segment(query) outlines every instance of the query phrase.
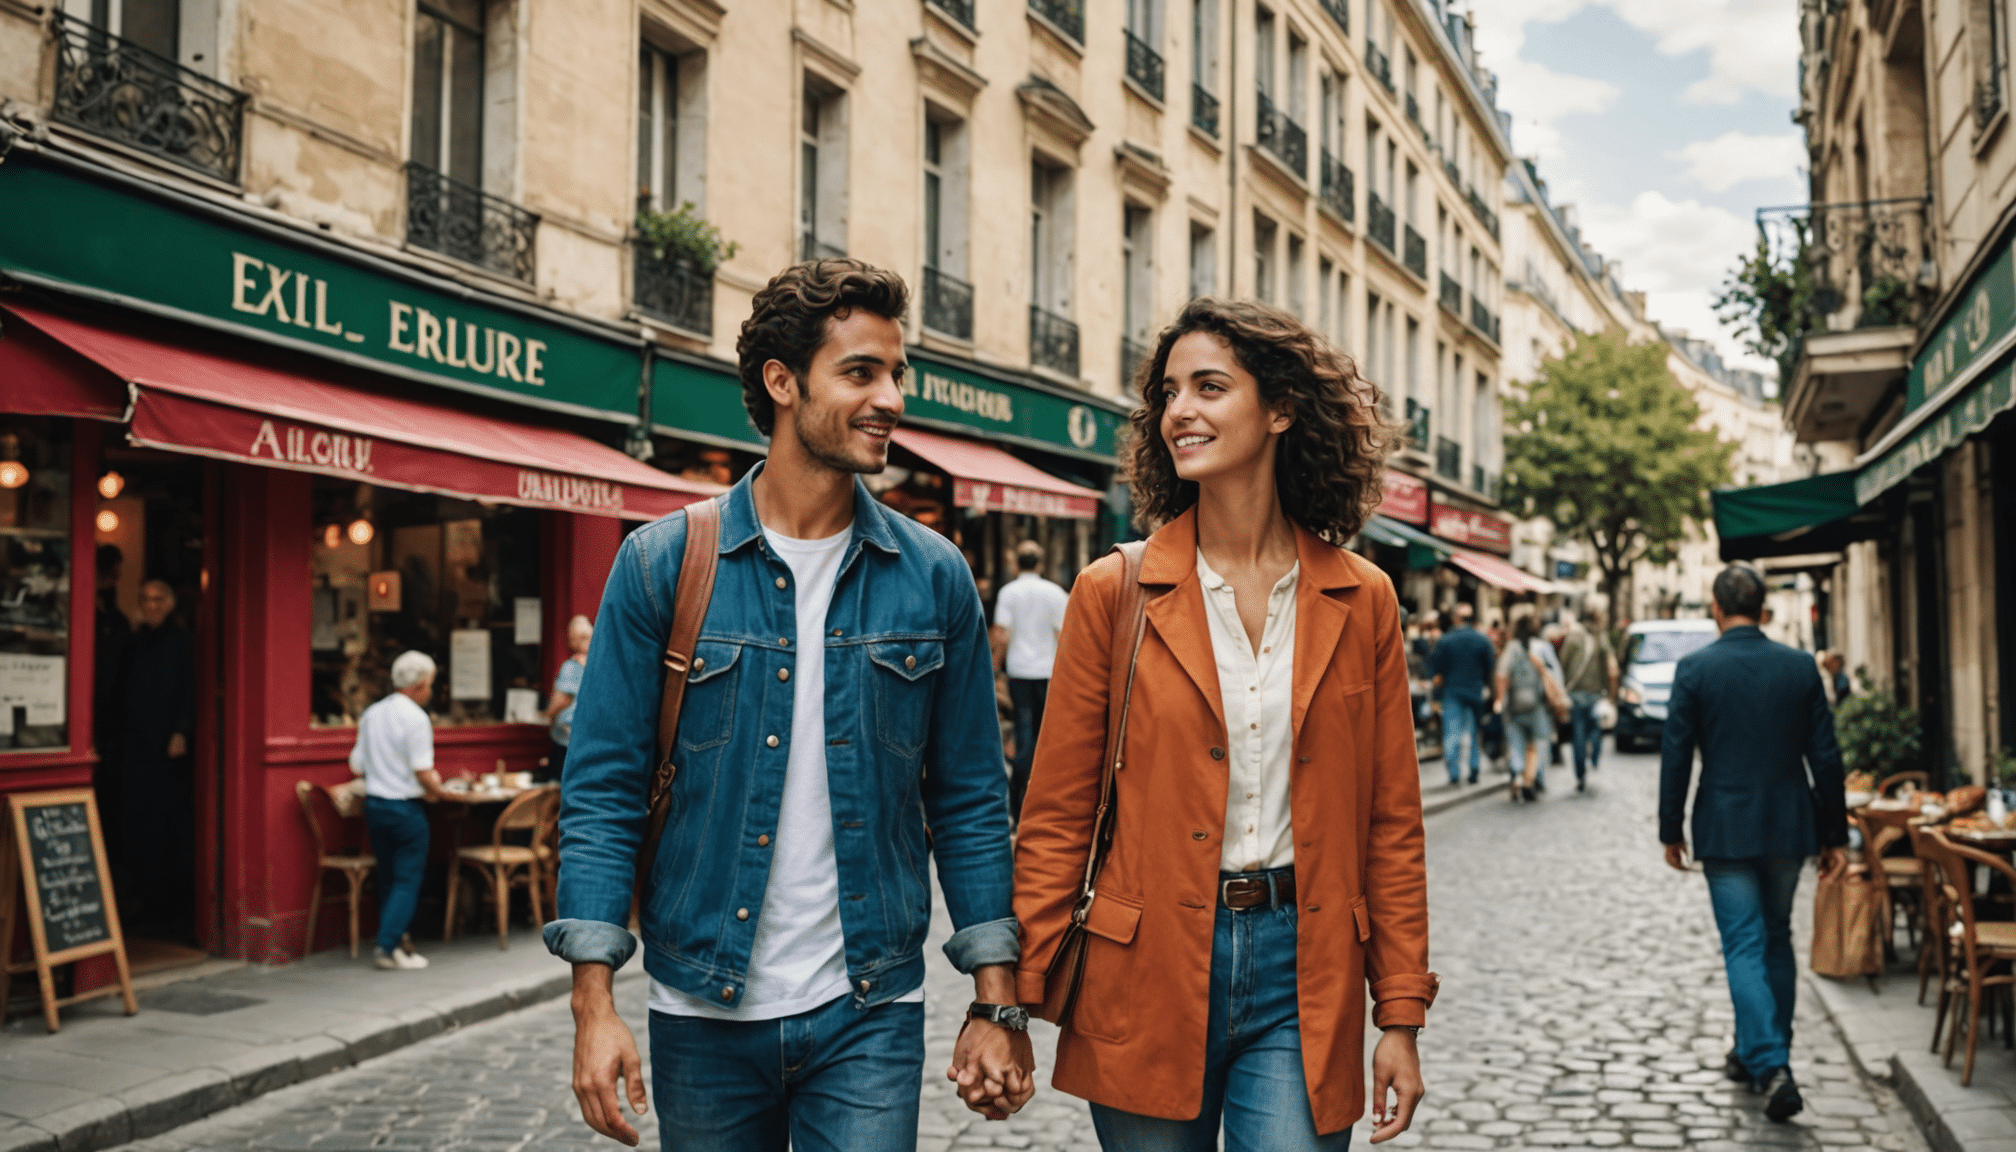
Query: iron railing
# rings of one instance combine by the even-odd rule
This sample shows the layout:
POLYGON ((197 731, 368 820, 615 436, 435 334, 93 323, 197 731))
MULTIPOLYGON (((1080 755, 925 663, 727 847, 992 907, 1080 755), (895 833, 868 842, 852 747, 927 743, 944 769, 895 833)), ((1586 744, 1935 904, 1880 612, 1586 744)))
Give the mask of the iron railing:
POLYGON ((977 31, 974 9, 974 0, 928 0, 933 4, 970 31, 977 31))
POLYGON ((1158 100, 1164 98, 1164 62, 1162 56, 1130 29, 1125 31, 1127 76, 1158 100))
POLYGON ((973 311, 974 293, 972 285, 935 268, 925 267, 923 274, 923 322, 927 328, 945 335, 969 341, 973 334, 973 311))
POLYGON ((1366 65, 1368 70, 1391 95, 1395 92, 1395 86, 1392 78, 1390 58, 1378 45, 1368 40, 1366 47, 1366 65))
POLYGON ((1123 336, 1120 341, 1121 386, 1124 394, 1134 395, 1133 382, 1134 378, 1141 365, 1153 355, 1153 348, 1123 336))
POLYGON ((1029 0, 1028 8, 1081 44, 1084 42, 1084 0, 1029 0))
POLYGON ((635 250, 633 296, 635 307, 640 311, 674 324, 690 332, 711 336, 713 331, 712 316, 713 277, 690 262, 653 255, 647 248, 640 246, 635 250))
POLYGON ((1421 124, 1419 102, 1415 93, 1409 91, 1404 98, 1404 113, 1407 119, 1419 128, 1421 124))
POLYGON ((1443 436, 1436 436, 1435 441, 1435 452, 1436 472, 1450 480, 1460 482, 1461 476, 1461 445, 1455 441, 1443 436))
POLYGON ((56 13, 56 79, 52 117, 61 122, 226 182, 238 183, 246 94, 60 11, 56 13))
POLYGON ((1460 188, 1463 184, 1460 171, 1453 159, 1445 157, 1442 164, 1445 174, 1453 185, 1460 188))
POLYGON ((1262 92, 1257 95, 1256 119, 1258 144, 1270 152, 1299 177, 1307 178, 1307 136, 1303 128, 1273 103, 1266 93, 1262 92))
POLYGON ((1463 293, 1459 282, 1445 271, 1440 273, 1439 284, 1439 304, 1445 310, 1456 316, 1461 317, 1463 293))
POLYGON ((1470 321, 1473 328, 1490 339, 1495 344, 1500 342, 1500 321, 1498 316, 1493 313, 1473 294, 1470 303, 1470 321))
POLYGON ((1343 33, 1348 36, 1350 32, 1350 22, 1348 0, 1320 0, 1323 9, 1343 33))
POLYGON ((1405 414, 1409 447, 1426 452, 1432 444, 1431 433, 1432 426, 1431 409, 1410 397, 1406 401, 1405 414))
POLYGON ((843 248, 821 241, 814 232, 805 232, 801 234, 800 257, 801 261, 842 258, 847 254, 843 248))
POLYGON ((1351 170, 1339 161, 1326 149, 1320 153, 1321 170, 1320 193, 1320 203, 1347 223, 1355 221, 1355 199, 1354 176, 1351 170))
POLYGON ((407 243, 510 277, 531 283, 535 272, 535 241, 539 216, 520 206, 413 161, 405 165, 407 181, 407 243))
POLYGON ((1219 99, 1199 85, 1193 83, 1191 120, 1191 124, 1214 138, 1219 135, 1219 99))
POLYGON ((1807 304, 1808 314, 1795 328, 1882 327, 1917 324, 1937 288, 1938 270, 1934 262, 1926 222, 1927 201, 1921 197, 1759 209, 1756 217, 1760 231, 1777 258, 1802 262, 1810 268, 1814 289, 1807 304))
POLYGON ((1032 305, 1030 309, 1030 353, 1032 365, 1049 369, 1074 378, 1079 374, 1079 328, 1074 322, 1032 305))
POLYGON ((1403 227, 1403 236, 1402 263, 1407 269, 1425 280, 1427 272, 1427 258, 1425 238, 1410 224, 1403 227))
POLYGON ((1375 191, 1368 189, 1368 235, 1390 253, 1394 252, 1396 247, 1395 236, 1396 222, 1394 212, 1375 191))
POLYGON ((1474 187, 1468 187, 1466 191, 1467 201, 1473 213, 1483 225, 1494 240, 1498 239, 1500 234, 1498 217, 1486 204, 1474 187))

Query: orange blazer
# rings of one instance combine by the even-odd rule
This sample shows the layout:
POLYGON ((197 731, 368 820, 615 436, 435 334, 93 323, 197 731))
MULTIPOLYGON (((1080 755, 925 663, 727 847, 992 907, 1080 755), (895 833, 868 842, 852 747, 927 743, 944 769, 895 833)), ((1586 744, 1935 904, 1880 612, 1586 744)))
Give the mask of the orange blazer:
MULTIPOLYGON (((1390 580, 1369 562, 1298 527, 1299 577, 1293 675, 1291 810, 1299 903, 1296 970, 1304 1071, 1318 1131, 1347 1128, 1365 1112, 1365 1008, 1368 986, 1376 1025, 1422 1025, 1438 984, 1427 968, 1428 929, 1422 816, 1409 687, 1397 602, 1390 580)), ((1086 922, 1090 936, 1081 995, 1060 1041, 1052 1082, 1055 1089, 1128 1112, 1182 1121, 1200 1114, 1217 883, 1227 800, 1226 727, 1196 557, 1195 510, 1157 531, 1149 540, 1139 582, 1170 589, 1149 603, 1116 795, 1116 835, 1086 922)), ((1081 573, 1070 596, 1018 835, 1013 906, 1020 925, 1019 1000, 1036 1004, 1082 882, 1106 739, 1111 652, 1121 557, 1110 554, 1081 573)))

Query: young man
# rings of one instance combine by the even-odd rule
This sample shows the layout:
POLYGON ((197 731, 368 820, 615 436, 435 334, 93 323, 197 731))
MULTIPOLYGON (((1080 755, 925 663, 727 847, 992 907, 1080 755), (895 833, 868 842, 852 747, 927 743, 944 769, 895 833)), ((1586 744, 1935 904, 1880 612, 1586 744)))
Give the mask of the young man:
POLYGON ((1440 638, 1430 659, 1434 688, 1440 692, 1443 708, 1443 753, 1451 787, 1456 787, 1462 779, 1463 761, 1467 753, 1469 784, 1479 782, 1481 751, 1478 728, 1484 709, 1486 692, 1496 669, 1497 653, 1491 641, 1471 626, 1474 611, 1470 605, 1458 603, 1449 613, 1455 626, 1440 638))
MULTIPOLYGON (((974 1110, 1003 1119, 1033 1093, 1033 1060, 1011 975, 1018 956, 1006 791, 989 652, 978 594, 965 560, 945 538, 877 503, 857 476, 882 471, 902 408, 904 282, 855 259, 796 264, 755 296, 738 344, 745 405, 755 426, 772 439, 768 458, 720 500, 718 571, 691 668, 673 759, 678 766, 665 833, 638 896, 649 988, 653 1080, 664 1147, 685 1152, 915 1148, 924 1053, 922 988, 930 896, 923 858, 933 854, 955 931, 945 954, 975 979, 976 999, 948 1072, 974 1110)), ((647 1107, 635 1042, 612 1003, 612 976, 637 947, 626 928, 644 823, 663 667, 688 522, 680 512, 637 531, 622 546, 606 587, 574 719, 563 783, 559 919, 545 929, 550 950, 574 964, 575 1092, 591 1128, 632 1146, 639 1140, 619 1105, 618 1079, 636 1115, 647 1107)))
POLYGON ((1069 595, 1061 587, 1041 575, 1042 547, 1034 541, 1025 541, 1016 547, 1017 577, 1003 588, 997 601, 994 623, 1006 648, 1004 661, 1014 713, 1016 752, 1011 762, 1010 811, 1019 818, 1042 722, 1047 691, 1069 595))
POLYGON ((1567 615, 1568 631, 1561 653, 1571 705, 1571 744, 1578 791, 1586 791, 1586 774, 1599 766, 1603 734, 1596 711, 1599 702, 1608 698, 1614 707, 1620 672, 1599 613, 1591 609, 1580 618, 1567 615))

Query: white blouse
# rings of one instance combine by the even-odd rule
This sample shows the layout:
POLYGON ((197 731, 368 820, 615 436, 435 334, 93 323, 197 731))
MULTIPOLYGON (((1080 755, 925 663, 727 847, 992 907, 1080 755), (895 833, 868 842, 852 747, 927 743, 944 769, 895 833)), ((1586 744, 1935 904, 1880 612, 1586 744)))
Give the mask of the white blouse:
POLYGON ((1294 858, 1290 806, 1293 658, 1299 561, 1270 591, 1259 652, 1254 652, 1238 613, 1234 588, 1211 569, 1199 549, 1196 568, 1203 587, 1228 736, 1228 792, 1221 871, 1245 872, 1289 866, 1294 858))

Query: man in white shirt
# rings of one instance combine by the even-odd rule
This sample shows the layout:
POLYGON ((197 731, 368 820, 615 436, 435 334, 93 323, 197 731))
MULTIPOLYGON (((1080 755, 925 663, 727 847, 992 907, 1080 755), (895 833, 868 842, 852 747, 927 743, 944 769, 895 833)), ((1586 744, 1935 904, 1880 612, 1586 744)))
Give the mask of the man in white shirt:
POLYGON ((994 623, 999 639, 1006 644, 1005 664, 1014 716, 1015 753, 1011 761, 1010 814, 1019 814, 1029 779, 1068 596, 1062 588, 1039 573, 1044 553, 1036 541, 1025 541, 1016 548, 1018 576, 1004 587, 997 598, 994 623))
POLYGON ((437 667, 433 659, 421 651, 406 651, 393 661, 391 675, 394 691, 365 710, 358 725, 356 741, 349 760, 353 772, 365 778, 365 818, 377 864, 379 916, 375 965, 389 971, 427 968, 428 961, 402 944, 414 914, 428 851, 429 825, 422 801, 458 799, 443 790, 434 763, 432 724, 423 703, 431 697, 437 667))

